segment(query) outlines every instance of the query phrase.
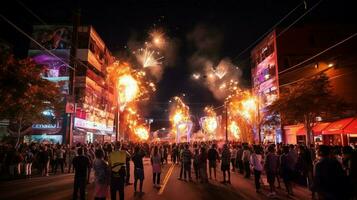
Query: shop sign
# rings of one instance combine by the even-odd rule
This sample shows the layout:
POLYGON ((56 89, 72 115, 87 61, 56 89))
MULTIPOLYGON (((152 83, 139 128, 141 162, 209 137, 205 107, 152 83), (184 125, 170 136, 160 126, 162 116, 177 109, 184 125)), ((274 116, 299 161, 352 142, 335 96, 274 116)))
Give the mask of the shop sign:
POLYGON ((111 127, 107 127, 106 125, 89 121, 83 119, 77 118, 75 118, 74 126, 76 127, 92 129, 107 131, 113 131, 113 128, 111 127))
POLYGON ((60 128, 56 125, 58 124, 33 124, 32 127, 34 129, 51 129, 60 128))

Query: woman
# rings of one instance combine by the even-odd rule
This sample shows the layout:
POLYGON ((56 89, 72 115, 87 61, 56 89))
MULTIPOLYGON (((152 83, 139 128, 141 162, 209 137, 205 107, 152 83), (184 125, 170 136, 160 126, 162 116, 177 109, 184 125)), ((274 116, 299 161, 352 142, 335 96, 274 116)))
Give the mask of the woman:
POLYGON ((153 152, 151 156, 151 161, 153 173, 153 181, 154 187, 160 187, 160 183, 161 165, 161 156, 159 152, 159 150, 157 146, 155 146, 153 152))
POLYGON ((95 174, 95 200, 105 200, 107 195, 109 184, 109 176, 110 178, 108 163, 103 159, 104 157, 104 153, 102 149, 97 149, 95 152, 95 159, 93 163, 93 167, 95 174))
POLYGON ((280 174, 282 178, 286 188, 288 195, 288 196, 293 195, 292 182, 293 176, 292 178, 293 173, 293 169, 291 169, 289 161, 290 162, 291 162, 289 158, 289 148, 288 146, 284 146, 283 149, 283 153, 280 157, 280 174))
POLYGON ((259 146, 254 146, 254 152, 251 154, 250 159, 250 163, 254 172, 256 192, 259 193, 260 193, 260 187, 261 189, 260 183, 261 175, 263 168, 262 154, 261 150, 259 146))

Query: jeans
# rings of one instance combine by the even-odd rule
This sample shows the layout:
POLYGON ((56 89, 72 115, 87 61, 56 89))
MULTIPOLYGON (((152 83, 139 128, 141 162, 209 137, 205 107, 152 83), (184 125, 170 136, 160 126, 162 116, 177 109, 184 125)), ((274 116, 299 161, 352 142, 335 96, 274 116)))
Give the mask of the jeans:
POLYGON ((124 187, 125 177, 119 177, 113 176, 111 177, 110 192, 111 196, 111 200, 116 200, 116 196, 118 190, 119 193, 119 198, 120 200, 124 200, 124 187))
POLYGON ((259 171, 255 169, 254 170, 255 184, 256 190, 259 190, 261 186, 260 185, 261 171, 259 171))
POLYGON ((86 181, 86 177, 75 177, 74 180, 74 185, 73 196, 73 200, 76 200, 78 196, 78 189, 80 193, 80 198, 81 200, 85 200, 86 199, 85 196, 85 192, 87 183, 86 181))
POLYGON ((160 184, 160 177, 161 173, 153 173, 153 184, 155 185, 156 184, 160 184))
POLYGON ((244 166, 245 174, 245 178, 250 178, 250 173, 251 173, 250 169, 250 165, 249 161, 244 161, 244 166))
POLYGON ((54 174, 55 172, 56 174, 59 164, 61 168, 61 172, 64 173, 64 159, 62 158, 57 158, 55 162, 54 174))
POLYGON ((184 174, 184 179, 186 179, 188 173, 188 177, 191 181, 191 163, 189 162, 185 162, 184 164, 183 162, 184 174))

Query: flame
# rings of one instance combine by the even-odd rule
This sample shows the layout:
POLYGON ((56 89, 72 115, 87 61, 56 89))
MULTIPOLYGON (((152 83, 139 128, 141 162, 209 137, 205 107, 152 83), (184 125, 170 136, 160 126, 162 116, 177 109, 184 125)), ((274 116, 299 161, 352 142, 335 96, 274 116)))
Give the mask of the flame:
POLYGON ((216 114, 216 113, 213 108, 214 107, 207 107, 204 109, 206 116, 202 122, 202 127, 205 132, 212 136, 214 136, 218 127, 218 120, 216 114))
POLYGON ((176 137, 178 131, 179 131, 181 136, 183 134, 187 134, 189 128, 186 122, 191 122, 190 118, 189 107, 185 105, 183 101, 178 97, 174 97, 173 100, 170 110, 170 114, 169 119, 171 123, 171 126, 172 132, 175 136, 176 137))
POLYGON ((249 92, 245 91, 240 91, 233 94, 226 99, 229 101, 228 112, 232 114, 233 118, 235 116, 242 117, 246 120, 250 122, 252 121, 254 116, 257 112, 257 102, 256 100, 249 92))
POLYGON ((240 129, 236 122, 234 121, 230 122, 230 123, 228 127, 228 129, 233 137, 236 139, 240 139, 240 129))
POLYGON ((119 95, 119 101, 123 103, 128 103, 134 100, 137 96, 139 92, 139 88, 138 83, 131 75, 127 74, 124 75, 119 77, 117 86, 119 95))
POLYGON ((149 138, 149 134, 147 128, 143 127, 145 126, 140 125, 140 126, 135 127, 134 132, 139 139, 142 140, 147 140, 149 138))
POLYGON ((162 59, 165 57, 161 56, 159 51, 152 50, 147 47, 144 49, 142 48, 138 50, 135 52, 134 53, 141 64, 143 68, 152 67, 157 67, 161 65, 162 65, 162 59))

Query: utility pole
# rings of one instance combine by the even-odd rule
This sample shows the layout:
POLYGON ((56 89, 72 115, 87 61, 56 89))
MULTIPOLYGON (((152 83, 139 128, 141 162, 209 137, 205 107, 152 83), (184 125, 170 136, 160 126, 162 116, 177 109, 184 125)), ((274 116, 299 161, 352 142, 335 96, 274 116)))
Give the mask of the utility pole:
MULTIPOLYGON (((71 103, 75 104, 76 100, 75 95, 75 71, 77 67, 77 63, 76 59, 77 55, 78 39, 78 29, 80 21, 80 11, 78 7, 74 10, 73 15, 73 28, 71 45, 70 54, 70 65, 74 68, 70 70, 69 77, 69 95, 71 103)), ((73 126, 74 124, 75 108, 74 111, 70 113, 68 113, 67 121, 66 134, 66 143, 70 145, 72 145, 73 141, 73 126)))
POLYGON ((225 131, 226 143, 228 143, 228 105, 226 101, 225 103, 225 108, 226 116, 225 131))

